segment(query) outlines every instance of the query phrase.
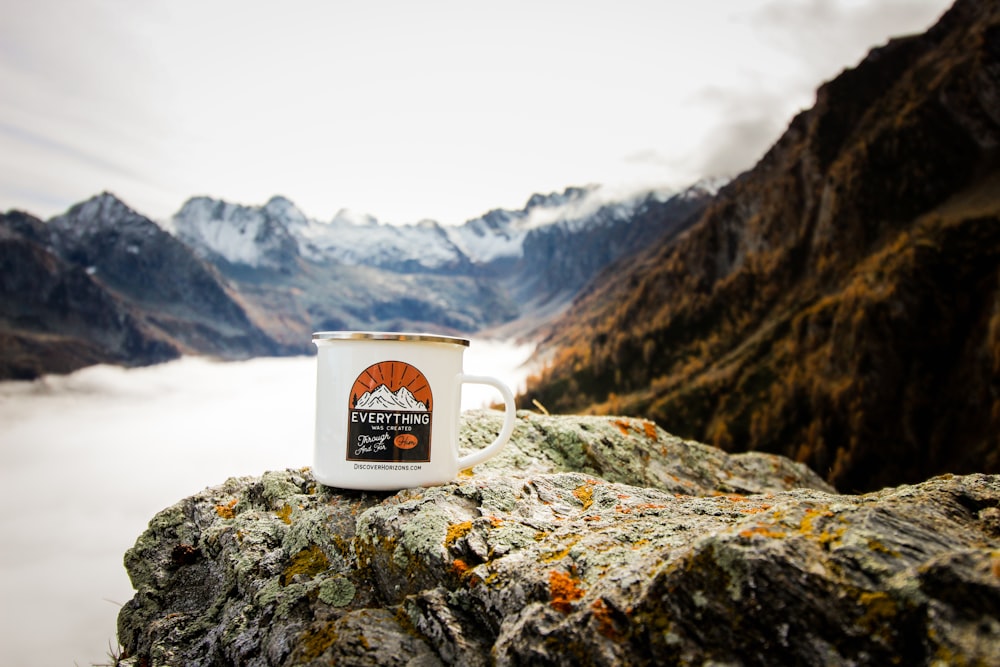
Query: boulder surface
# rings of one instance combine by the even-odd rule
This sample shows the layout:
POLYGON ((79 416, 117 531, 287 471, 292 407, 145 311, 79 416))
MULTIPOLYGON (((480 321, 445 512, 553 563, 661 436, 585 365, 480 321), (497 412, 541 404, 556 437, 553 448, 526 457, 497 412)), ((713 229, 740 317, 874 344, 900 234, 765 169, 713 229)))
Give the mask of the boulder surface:
MULTIPOLYGON (((137 595, 120 612, 118 633, 129 665, 642 665, 673 664, 771 665, 1000 664, 1000 476, 947 476, 858 496, 838 494, 806 467, 778 456, 754 453, 731 455, 699 443, 681 440, 644 420, 607 417, 553 417, 521 412, 511 443, 500 455, 447 485, 388 493, 345 491, 318 485, 308 469, 267 472, 258 477, 232 478, 157 513, 124 560, 137 595)), ((462 446, 477 447, 493 438, 501 418, 492 411, 475 411, 463 415, 462 446)))

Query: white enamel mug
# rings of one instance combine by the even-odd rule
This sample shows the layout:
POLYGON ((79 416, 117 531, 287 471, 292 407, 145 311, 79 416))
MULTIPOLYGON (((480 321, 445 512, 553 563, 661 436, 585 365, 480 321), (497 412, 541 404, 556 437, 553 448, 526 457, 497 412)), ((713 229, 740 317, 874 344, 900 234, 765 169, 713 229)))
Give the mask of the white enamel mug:
POLYGON ((515 404, 512 392, 504 383, 493 377, 468 375, 463 372, 463 354, 470 341, 455 337, 417 333, 333 331, 313 333, 312 340, 318 349, 314 459, 314 477, 324 485, 348 489, 391 490, 452 482, 460 470, 469 468, 497 454, 509 439, 515 424, 515 404), (505 403, 505 418, 500 434, 490 445, 460 458, 457 447, 462 383, 491 385, 499 391, 505 403))

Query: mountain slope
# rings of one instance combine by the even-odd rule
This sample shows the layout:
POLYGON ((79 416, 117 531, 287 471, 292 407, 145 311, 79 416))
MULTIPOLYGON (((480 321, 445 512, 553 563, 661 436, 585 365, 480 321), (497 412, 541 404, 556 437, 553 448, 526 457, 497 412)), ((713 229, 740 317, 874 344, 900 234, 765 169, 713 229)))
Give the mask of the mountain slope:
POLYGON ((142 365, 173 359, 185 353, 208 354, 225 358, 243 358, 289 351, 264 333, 250 317, 239 296, 231 290, 212 267, 197 258, 188 247, 106 192, 71 208, 67 213, 46 223, 15 211, 0 217, 0 267, 4 279, 0 291, 0 334, 4 343, 0 356, 0 377, 30 378, 49 372, 67 372, 95 363, 142 365))
POLYGON ((217 355, 227 358, 242 358, 279 352, 280 348, 250 320, 238 298, 211 267, 198 259, 188 247, 110 194, 105 193, 73 207, 65 214, 49 221, 54 248, 64 260, 83 267, 112 292, 132 304, 145 324, 179 346, 182 351, 217 355))
POLYGON ((180 352, 176 346, 158 337, 144 326, 123 301, 117 298, 94 278, 85 268, 64 260, 51 250, 51 231, 39 220, 22 213, 13 212, 0 216, 0 324, 0 378, 31 379, 48 372, 66 373, 96 363, 139 365, 161 362, 178 357, 180 352))
POLYGON ((607 272, 552 330, 546 343, 551 363, 520 400, 538 400, 549 409, 639 413, 654 418, 671 431, 731 449, 779 452, 807 463, 841 489, 855 490, 923 479, 934 472, 1000 471, 1000 262, 1000 180, 997 151, 1000 138, 1000 6, 961 0, 925 35, 892 41, 818 90, 815 107, 794 119, 784 136, 753 169, 725 187, 696 224, 683 236, 632 259, 618 274, 607 272))

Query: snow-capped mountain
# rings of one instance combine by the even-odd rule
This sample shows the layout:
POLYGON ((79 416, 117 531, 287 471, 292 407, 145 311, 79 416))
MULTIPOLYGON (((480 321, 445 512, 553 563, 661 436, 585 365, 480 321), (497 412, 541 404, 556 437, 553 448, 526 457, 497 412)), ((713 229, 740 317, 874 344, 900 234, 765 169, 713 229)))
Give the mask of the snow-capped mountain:
POLYGON ((374 390, 363 394, 357 401, 354 409, 363 410, 392 410, 415 411, 427 411, 427 406, 417 400, 406 387, 402 387, 393 394, 385 384, 379 386, 374 390))
MULTIPOLYGON (((69 369, 96 362, 146 363, 185 353, 205 353, 227 358, 269 354, 299 354, 314 351, 309 339, 313 331, 342 329, 439 331, 443 333, 527 336, 564 309, 601 271, 624 256, 691 225, 693 213, 708 204, 704 192, 670 196, 653 193, 615 201, 599 188, 567 188, 564 192, 531 196, 522 210, 497 209, 459 226, 443 226, 431 221, 399 226, 382 224, 370 216, 341 211, 329 223, 309 219, 288 198, 275 197, 262 206, 246 206, 204 197, 191 198, 166 224, 158 225, 106 192, 43 224, 12 216, 0 228, 0 242, 11 256, 7 283, 32 287, 8 291, 0 337, 13 326, 21 337, 0 356, 0 375, 13 376, 69 369), (51 331, 71 332, 79 343, 62 349, 52 343, 51 331), (66 313, 87 312, 84 324, 66 313)), ((404 395, 384 405, 407 410, 404 395)))
POLYGON ((392 225, 379 223, 374 217, 341 210, 329 223, 311 221, 292 230, 299 242, 303 255, 314 261, 336 261, 350 265, 365 265, 402 270, 453 270, 468 265, 468 258, 451 240, 445 228, 436 222, 429 220, 409 225, 392 225))
POLYGON ((261 207, 244 206, 202 196, 189 199, 179 212, 173 216, 170 227, 175 234, 202 256, 211 259, 218 257, 232 264, 241 264, 256 268, 283 268, 299 254, 299 244, 292 231, 310 225, 305 216, 286 198, 277 196, 261 207))
POLYGON ((698 185, 683 192, 639 192, 620 197, 600 187, 571 187, 557 193, 531 195, 521 210, 496 209, 458 226, 444 226, 429 220, 407 225, 381 224, 373 216, 342 210, 328 223, 308 218, 288 199, 277 195, 262 206, 246 206, 200 196, 189 200, 167 225, 203 258, 213 262, 261 314, 271 335, 288 342, 306 337, 310 330, 345 328, 440 328, 464 333, 520 320, 533 326, 563 309, 586 283, 611 262, 691 223, 691 214, 706 204, 711 195, 698 185))
POLYGON ((286 265, 296 254, 314 262, 333 261, 348 265, 364 265, 400 271, 466 271, 475 266, 524 257, 524 242, 534 230, 557 226, 566 231, 578 232, 592 225, 606 225, 611 219, 624 220, 650 195, 645 193, 619 201, 609 201, 599 187, 571 187, 560 193, 532 195, 522 210, 496 209, 458 226, 443 226, 431 219, 405 225, 382 224, 370 215, 342 210, 329 222, 309 219, 288 199, 277 195, 263 206, 245 206, 199 196, 189 200, 172 219, 170 225, 179 238, 192 245, 205 257, 219 257, 232 264, 241 264, 256 268, 278 268, 286 265))

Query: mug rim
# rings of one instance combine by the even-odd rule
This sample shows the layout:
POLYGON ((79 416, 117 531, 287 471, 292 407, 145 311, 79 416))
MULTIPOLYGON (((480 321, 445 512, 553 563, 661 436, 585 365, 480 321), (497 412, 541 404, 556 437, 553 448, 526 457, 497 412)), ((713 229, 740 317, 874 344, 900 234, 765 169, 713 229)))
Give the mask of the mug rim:
POLYGON ((470 340, 463 338, 438 334, 422 333, 369 331, 322 331, 312 333, 312 341, 333 340, 367 340, 390 341, 425 342, 452 344, 466 347, 470 346, 470 340))

